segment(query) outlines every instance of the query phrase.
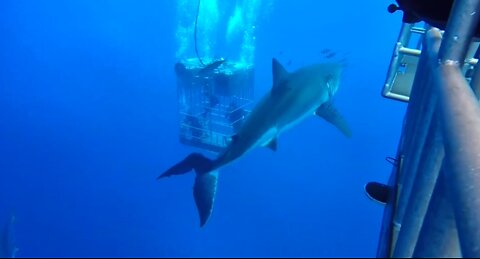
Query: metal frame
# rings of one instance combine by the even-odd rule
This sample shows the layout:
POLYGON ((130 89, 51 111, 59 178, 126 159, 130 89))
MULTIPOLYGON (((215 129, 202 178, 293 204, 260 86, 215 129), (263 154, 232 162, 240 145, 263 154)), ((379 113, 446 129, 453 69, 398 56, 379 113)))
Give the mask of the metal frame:
POLYGON ((176 64, 179 130, 179 143, 214 153, 219 153, 226 147, 231 138, 249 114, 254 92, 254 67, 250 65, 228 62, 222 63, 220 67, 213 69, 207 69, 199 63, 198 58, 190 58, 176 64))
POLYGON ((395 45, 389 68, 387 75, 386 81, 383 88, 382 94, 384 97, 401 101, 408 102, 413 80, 417 66, 418 58, 421 53, 421 44, 422 36, 416 40, 415 48, 410 47, 412 36, 412 32, 421 35, 425 34, 425 29, 415 26, 415 24, 411 24, 403 23, 400 32, 398 39, 395 45))
MULTIPOLYGON (((471 47, 474 31, 479 21, 480 11, 480 0, 455 0, 445 32, 432 28, 426 31, 420 57, 409 96, 393 96, 396 100, 409 101, 401 139, 397 153, 400 165, 394 169, 390 181, 394 193, 385 210, 377 257, 480 257, 480 108, 476 94, 480 91, 480 67, 476 66, 470 81, 465 75, 465 65, 474 66, 477 60, 468 57, 471 47)), ((403 46, 397 44, 387 78, 388 84, 397 70, 395 63, 403 46)), ((386 98, 392 98, 392 92, 385 88, 383 94, 386 98)), ((405 34, 406 28, 404 24, 401 35, 405 34)))
MULTIPOLYGON (((397 42, 395 44, 386 79, 381 93, 383 97, 404 102, 409 102, 411 91, 413 84, 422 50, 425 32, 432 27, 423 23, 410 24, 406 23, 402 23, 397 42)), ((473 42, 471 45, 465 58, 465 62, 462 68, 464 74, 468 81, 470 81, 472 72, 475 65, 476 65, 479 60, 473 56, 480 45, 480 42, 473 42)))

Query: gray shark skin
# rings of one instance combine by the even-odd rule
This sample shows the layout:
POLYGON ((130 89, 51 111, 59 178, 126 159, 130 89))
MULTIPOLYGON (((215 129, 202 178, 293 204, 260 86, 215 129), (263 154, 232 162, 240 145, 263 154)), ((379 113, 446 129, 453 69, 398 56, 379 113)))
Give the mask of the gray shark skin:
POLYGON ((160 175, 157 179, 171 176, 184 174, 194 170, 196 174, 194 186, 194 197, 200 219, 200 227, 204 226, 212 212, 217 186, 218 170, 241 157, 249 151, 260 146, 265 146, 275 151, 277 147, 277 140, 279 135, 312 115, 321 117, 336 127, 347 137, 351 137, 351 132, 347 123, 333 105, 332 99, 338 90, 342 71, 342 64, 328 63, 312 65, 301 68, 294 72, 290 73, 274 58, 272 62, 273 86, 256 105, 236 134, 232 138, 225 150, 216 159, 212 160, 199 153, 192 153, 160 175))
POLYGON ((16 252, 17 254, 18 249, 15 245, 14 227, 15 221, 15 216, 12 215, 8 221, 1 230, 0 243, 0 258, 15 258, 16 252))

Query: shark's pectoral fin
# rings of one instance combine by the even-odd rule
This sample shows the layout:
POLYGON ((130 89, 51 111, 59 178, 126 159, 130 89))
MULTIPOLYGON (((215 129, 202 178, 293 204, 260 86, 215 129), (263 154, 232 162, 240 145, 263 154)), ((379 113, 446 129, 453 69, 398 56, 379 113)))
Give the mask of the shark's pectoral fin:
POLYGON ((212 213, 215 196, 217 188, 218 175, 218 171, 212 171, 212 172, 201 174, 197 174, 195 181, 194 188, 194 197, 200 219, 200 227, 204 226, 207 221, 212 213))
POLYGON ((343 117, 337 110, 333 105, 331 102, 321 105, 315 112, 316 115, 321 117, 332 124, 343 133, 346 137, 351 137, 352 134, 349 126, 345 119, 343 117))
POLYGON ((276 151, 277 149, 277 138, 274 138, 266 144, 265 147, 267 147, 273 151, 276 151))

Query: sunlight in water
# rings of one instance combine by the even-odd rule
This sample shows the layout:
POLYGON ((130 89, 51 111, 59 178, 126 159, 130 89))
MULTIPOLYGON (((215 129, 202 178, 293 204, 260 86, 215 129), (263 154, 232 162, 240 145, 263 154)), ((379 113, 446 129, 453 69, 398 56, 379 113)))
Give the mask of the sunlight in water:
POLYGON ((179 0, 178 5, 177 16, 178 20, 176 34, 176 40, 177 44, 176 57, 179 60, 186 60, 196 56, 195 51, 195 25, 197 31, 196 42, 199 55, 205 62, 211 61, 221 57, 225 57, 232 61, 250 65, 254 63, 255 41, 255 31, 259 16, 264 16, 268 14, 273 4, 273 0, 264 1, 256 0, 246 0, 241 2, 233 3, 215 0, 179 0), (197 11, 198 6, 198 16, 197 11))

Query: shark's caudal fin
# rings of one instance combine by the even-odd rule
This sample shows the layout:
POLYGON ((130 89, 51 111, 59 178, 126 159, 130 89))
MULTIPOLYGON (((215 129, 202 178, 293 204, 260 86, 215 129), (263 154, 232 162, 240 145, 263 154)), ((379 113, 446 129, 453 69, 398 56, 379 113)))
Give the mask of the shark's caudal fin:
POLYGON ((212 212, 217 188, 218 176, 218 171, 213 171, 203 174, 197 174, 195 181, 194 188, 194 197, 200 219, 200 227, 204 226, 208 220, 212 212))
POLYGON ((192 153, 183 160, 173 166, 158 177, 157 179, 168 177, 174 175, 179 175, 187 173, 193 170, 196 172, 196 177, 193 190, 194 197, 200 219, 200 227, 204 226, 212 213, 215 196, 217 187, 218 171, 212 171, 214 164, 212 160, 198 153, 192 153))

